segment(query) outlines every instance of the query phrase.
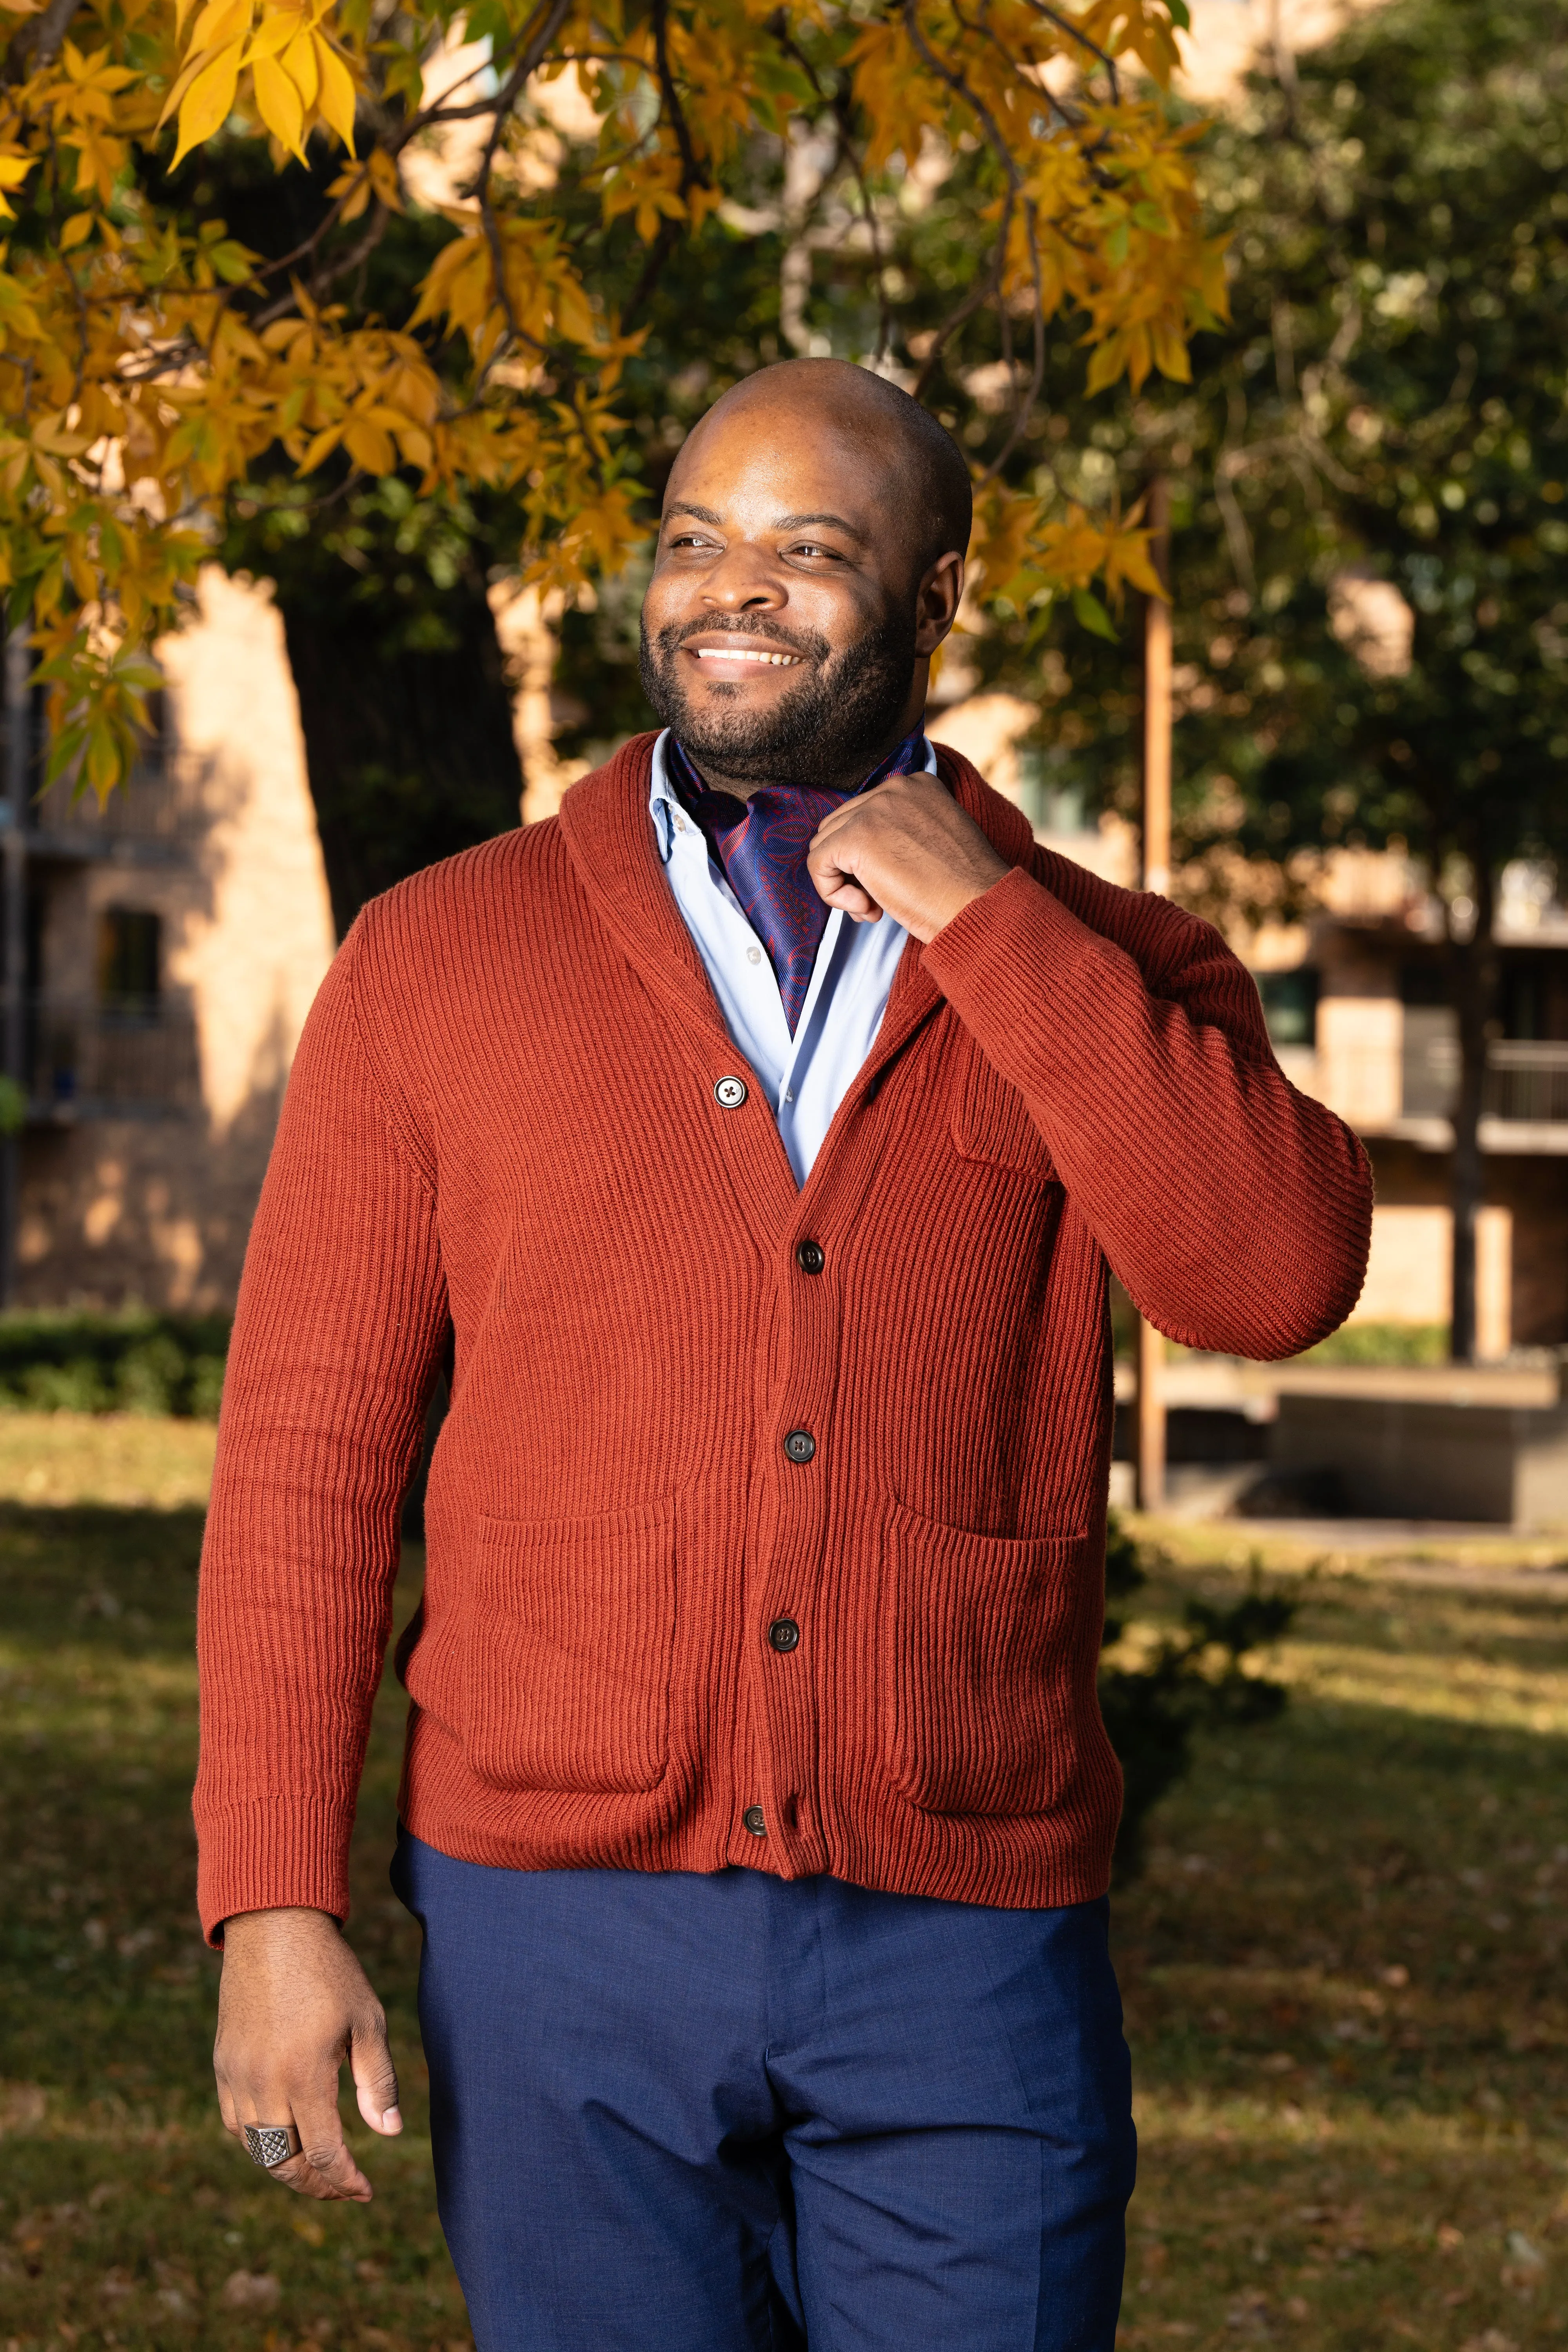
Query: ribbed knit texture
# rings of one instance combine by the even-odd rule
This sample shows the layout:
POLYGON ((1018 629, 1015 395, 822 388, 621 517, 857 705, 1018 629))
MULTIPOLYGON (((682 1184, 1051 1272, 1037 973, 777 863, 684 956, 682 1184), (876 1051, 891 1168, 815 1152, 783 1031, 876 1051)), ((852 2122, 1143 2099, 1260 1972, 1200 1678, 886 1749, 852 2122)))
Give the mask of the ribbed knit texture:
POLYGON ((1104 1891, 1121 1790, 1095 1700, 1111 1401, 1106 1260, 1156 1324, 1188 1346, 1279 1358, 1324 1337, 1358 1296, 1370 1228, 1371 1178, 1355 1138, 1274 1062, 1253 982, 1211 927, 1156 898, 1118 890, 1034 844, 1023 819, 951 752, 938 751, 946 782, 1015 869, 900 967, 879 1037, 798 1192, 763 1093, 732 1047, 654 849, 647 735, 568 793, 560 815, 433 867, 365 908, 336 960, 302 1036, 250 1244, 228 1367, 201 1591, 202 1759, 196 1793, 203 1922, 287 1903, 347 1915, 346 1854, 398 1553, 398 1519, 437 1365, 452 1334, 453 1396, 428 1482, 426 1603, 405 1669, 412 1706, 401 1807, 413 1832, 449 1854, 495 1865, 712 1870, 730 1863, 1001 1906, 1062 1905, 1104 1891), (784 1616, 801 1628, 794 1650, 773 1649, 766 1629, 784 1616), (785 1458, 787 1433, 815 1436, 807 1465, 785 1458), (713 1090, 733 1074, 751 1090, 732 1109, 713 1090), (826 1255, 813 1276, 795 1257, 807 1237, 826 1255))

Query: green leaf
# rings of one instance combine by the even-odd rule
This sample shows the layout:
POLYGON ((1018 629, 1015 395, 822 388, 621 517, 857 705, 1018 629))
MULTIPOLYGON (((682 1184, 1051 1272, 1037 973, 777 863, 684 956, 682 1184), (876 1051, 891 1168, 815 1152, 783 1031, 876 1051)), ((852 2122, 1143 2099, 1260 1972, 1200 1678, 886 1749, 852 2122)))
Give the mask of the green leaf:
POLYGON ((1187 0, 1166 0, 1173 25, 1182 31, 1191 31, 1191 18, 1187 0))
POLYGON ((1072 593, 1073 611, 1081 626, 1092 633, 1113 642, 1117 642, 1118 633, 1104 605, 1089 589, 1078 588, 1072 593))

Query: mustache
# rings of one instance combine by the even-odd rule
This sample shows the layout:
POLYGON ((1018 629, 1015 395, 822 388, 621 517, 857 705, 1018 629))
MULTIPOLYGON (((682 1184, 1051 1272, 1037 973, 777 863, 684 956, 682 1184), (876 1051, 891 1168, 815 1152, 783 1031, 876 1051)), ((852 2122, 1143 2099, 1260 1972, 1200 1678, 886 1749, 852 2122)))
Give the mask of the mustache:
POLYGON ((821 664, 830 660, 832 649, 828 640, 818 632, 787 627, 757 616, 743 614, 731 617, 693 620, 684 624, 671 624, 658 632, 655 643, 661 661, 668 662, 685 642, 693 637, 731 633, 742 636, 763 636, 802 656, 821 664))

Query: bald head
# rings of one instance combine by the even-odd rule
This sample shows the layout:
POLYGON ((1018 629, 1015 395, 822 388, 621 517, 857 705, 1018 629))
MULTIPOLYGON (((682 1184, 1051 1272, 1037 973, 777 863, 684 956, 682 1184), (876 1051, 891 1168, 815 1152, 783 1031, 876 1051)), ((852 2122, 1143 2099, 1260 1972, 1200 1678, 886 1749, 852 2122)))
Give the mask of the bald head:
POLYGON ((682 446, 668 485, 654 568, 643 605, 642 677, 649 703, 710 782, 742 794, 763 784, 853 787, 921 721, 932 656, 954 623, 972 517, 967 467, 950 437, 905 393, 845 362, 804 361, 759 371, 719 400, 682 446))
MULTIPOLYGON (((710 408, 688 438, 687 448, 736 414, 750 412, 757 431, 826 431, 858 445, 885 478, 885 506, 890 519, 908 535, 910 568, 918 574, 946 552, 966 553, 972 527, 973 499, 969 468, 959 446, 931 414, 900 387, 858 365, 834 359, 792 359, 758 371, 739 382, 710 408)), ((672 490, 682 467, 679 459, 670 479, 672 490)))

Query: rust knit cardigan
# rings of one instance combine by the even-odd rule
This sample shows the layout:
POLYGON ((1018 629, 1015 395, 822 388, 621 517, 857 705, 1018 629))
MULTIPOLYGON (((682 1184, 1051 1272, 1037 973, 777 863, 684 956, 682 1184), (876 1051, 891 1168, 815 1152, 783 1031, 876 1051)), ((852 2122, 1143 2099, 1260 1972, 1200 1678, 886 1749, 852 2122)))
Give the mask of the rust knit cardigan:
POLYGON ((447 1853, 494 1865, 711 1870, 731 1864, 1005 1906, 1072 1903, 1106 1887, 1121 1784, 1095 1703, 1111 1401, 1107 1262, 1155 1325, 1186 1345, 1268 1359, 1299 1350, 1331 1330, 1358 1296, 1371 1222, 1368 1164, 1347 1128, 1287 1082, 1271 1054, 1254 984, 1212 928, 1158 898, 1118 890, 1035 844, 1022 817, 949 751, 941 773, 1014 869, 900 966, 879 1035, 798 1192, 763 1089, 731 1044, 658 859, 647 807, 652 738, 642 736, 569 792, 560 815, 434 866, 363 909, 307 1022, 250 1243, 227 1373, 201 1591, 200 1906, 209 1935, 238 1910, 298 1904, 347 1915, 346 1856, 398 1555, 398 1519, 438 1360, 452 1348, 452 1400, 429 1475, 426 1599, 404 1670, 411 1704, 401 1808, 411 1831, 447 1853))

